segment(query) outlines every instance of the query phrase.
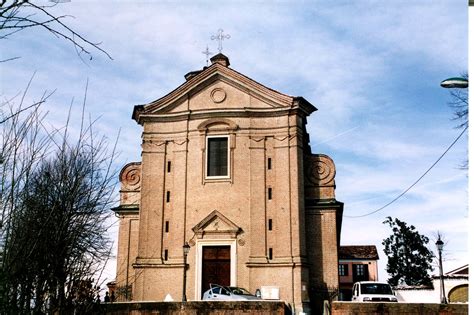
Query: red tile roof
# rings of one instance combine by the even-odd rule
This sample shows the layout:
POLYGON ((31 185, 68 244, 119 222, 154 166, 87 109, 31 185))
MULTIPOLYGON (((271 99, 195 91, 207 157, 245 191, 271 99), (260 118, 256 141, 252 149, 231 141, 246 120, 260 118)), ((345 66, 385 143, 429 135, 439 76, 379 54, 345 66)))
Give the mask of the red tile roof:
POLYGON ((379 258, 376 246, 372 245, 358 245, 356 246, 340 246, 339 251, 339 259, 363 259, 378 260, 379 258))
POLYGON ((464 275, 468 275, 469 273, 469 265, 465 265, 449 272, 445 273, 446 276, 453 276, 464 275))

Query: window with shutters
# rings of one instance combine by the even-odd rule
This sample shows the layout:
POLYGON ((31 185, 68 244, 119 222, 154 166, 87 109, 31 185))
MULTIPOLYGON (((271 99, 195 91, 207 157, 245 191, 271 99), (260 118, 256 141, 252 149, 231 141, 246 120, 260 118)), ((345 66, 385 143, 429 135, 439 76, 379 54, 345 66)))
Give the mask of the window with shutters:
POLYGON ((208 136, 206 146, 206 178, 229 178, 229 136, 208 136))

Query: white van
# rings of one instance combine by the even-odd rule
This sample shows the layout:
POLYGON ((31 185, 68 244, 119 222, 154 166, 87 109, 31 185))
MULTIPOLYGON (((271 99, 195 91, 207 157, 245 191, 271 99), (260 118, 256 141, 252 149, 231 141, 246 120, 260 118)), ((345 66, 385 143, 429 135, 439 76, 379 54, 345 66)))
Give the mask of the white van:
POLYGON ((353 285, 352 294, 352 301, 357 302, 398 302, 398 301, 390 285, 386 283, 381 282, 369 281, 360 281, 362 282, 357 282, 353 285))

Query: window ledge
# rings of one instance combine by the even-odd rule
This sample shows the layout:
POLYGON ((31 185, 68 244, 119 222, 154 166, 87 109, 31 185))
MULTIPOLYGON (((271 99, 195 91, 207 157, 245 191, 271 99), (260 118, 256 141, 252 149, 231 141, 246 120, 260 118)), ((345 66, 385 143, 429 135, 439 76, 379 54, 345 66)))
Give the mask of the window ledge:
POLYGON ((232 181, 231 177, 225 176, 218 176, 214 177, 208 177, 204 178, 203 183, 204 184, 209 183, 213 183, 228 182, 232 183, 232 181))

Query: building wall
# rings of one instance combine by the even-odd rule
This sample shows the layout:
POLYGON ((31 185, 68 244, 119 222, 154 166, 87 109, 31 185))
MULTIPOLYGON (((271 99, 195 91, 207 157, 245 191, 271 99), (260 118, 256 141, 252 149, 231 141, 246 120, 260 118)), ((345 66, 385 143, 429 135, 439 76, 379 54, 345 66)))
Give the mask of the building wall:
MULTIPOLYGON (((441 299, 440 288, 440 283, 439 279, 434 279, 432 283, 433 283, 433 289, 419 289, 413 288, 395 289, 396 295, 400 302, 411 303, 440 303, 441 299)), ((453 289, 462 285, 468 285, 469 283, 467 277, 461 277, 457 278, 448 278, 444 279, 445 289, 446 298, 448 299, 450 293, 453 289)))
MULTIPOLYGON (((307 154, 305 158, 305 198, 306 202, 305 209, 306 236, 308 260, 310 267, 311 282, 312 286, 311 290, 318 292, 325 291, 337 291, 338 287, 338 259, 339 235, 338 216, 342 215, 342 205, 335 201, 335 174, 336 172, 334 162, 328 156, 319 154, 320 155, 307 154)), ((323 299, 329 299, 326 295, 323 299)))
POLYGON ((353 265, 360 264, 368 265, 368 273, 369 277, 368 281, 378 281, 378 272, 377 261, 375 260, 362 260, 358 261, 346 260, 341 260, 340 259, 339 264, 347 264, 348 266, 348 272, 347 276, 340 276, 340 280, 339 280, 341 284, 348 284, 352 287, 353 283, 354 283, 353 279, 354 275, 353 272, 353 265))
POLYGON ((468 314, 468 305, 456 304, 414 303, 366 303, 344 302, 332 302, 330 314, 335 315, 370 314, 386 314, 409 315, 439 314, 454 315, 468 314))
POLYGON ((120 206, 114 210, 119 218, 118 248, 117 255, 117 272, 115 290, 117 301, 125 301, 133 299, 133 287, 135 280, 135 272, 133 268, 133 264, 138 252, 139 209, 140 201, 141 169, 141 163, 130 163, 124 166, 119 176, 121 184, 120 191, 120 206))
MULTIPOLYGON (((228 120, 240 127, 238 131, 228 130, 226 124, 218 122, 200 131, 199 126, 206 123, 206 119, 191 120, 187 122, 151 123, 144 125, 142 163, 142 182, 138 257, 136 261, 137 270, 152 266, 148 271, 136 273, 138 287, 134 292, 135 298, 141 300, 162 300, 168 293, 175 297, 180 295, 180 291, 160 284, 164 280, 183 279, 183 262, 182 245, 188 240, 192 245, 188 258, 189 265, 187 295, 195 300, 200 299, 201 295, 197 272, 194 267, 198 256, 195 244, 202 242, 192 232, 193 227, 215 209, 243 229, 238 238, 236 261, 236 273, 232 284, 246 287, 253 291, 263 285, 275 285, 280 287, 281 297, 288 301, 302 302, 300 290, 291 291, 297 280, 308 276, 301 264, 301 252, 305 241, 300 239, 302 229, 300 201, 303 195, 301 181, 303 169, 297 163, 302 160, 301 137, 303 128, 296 115, 279 117, 247 119, 243 118, 221 117, 220 121, 228 120), (207 135, 229 135, 231 151, 231 178, 223 180, 208 180, 205 175, 205 140, 207 135), (272 158, 272 170, 267 170, 268 157, 272 158), (163 231, 166 220, 171 228, 168 233, 163 231), (268 188, 272 188, 272 200, 268 199, 268 188), (268 219, 272 219, 272 231, 268 230, 268 219), (269 259, 268 251, 272 247, 273 259, 269 259), (167 162, 171 162, 171 171, 167 172, 167 162), (167 192, 170 192, 170 201, 166 202, 167 192), (164 251, 168 251, 168 260, 164 256, 164 251), (261 268, 262 263, 270 268, 261 268), (274 274, 287 275, 282 277, 274 274)), ((215 236, 222 241, 234 241, 230 238, 215 236)))
POLYGON ((173 315, 192 314, 223 315, 239 314, 254 315, 284 315, 291 314, 291 311, 284 302, 270 301, 255 301, 251 303, 245 302, 224 302, 215 301, 211 302, 190 302, 186 303, 170 302, 148 302, 126 303, 111 303, 98 305, 100 314, 115 315, 127 315, 131 314, 138 315, 163 314, 173 315))
POLYGON ((135 281, 135 272, 132 266, 134 259, 137 255, 138 235, 139 222, 138 215, 127 215, 120 219, 118 243, 117 264, 117 275, 116 279, 117 283, 116 290, 116 297, 118 301, 124 301, 133 299, 132 292, 132 288, 135 281))
MULTIPOLYGON (((121 267, 127 259, 131 260, 133 269, 118 268, 117 285, 124 285, 127 281, 133 283, 133 299, 138 301, 153 300, 161 301, 170 295, 175 301, 181 298, 185 262, 182 248, 187 241, 191 246, 187 259, 186 290, 187 299, 201 300, 201 264, 203 247, 213 245, 228 245, 231 250, 231 285, 243 286, 253 292, 263 286, 275 286, 280 288, 280 299, 285 300, 296 310, 305 310, 309 302, 312 288, 337 288, 337 250, 340 227, 337 222, 342 206, 335 204, 334 163, 327 157, 308 154, 308 140, 305 128, 307 112, 288 102, 291 97, 275 95, 274 91, 267 91, 265 97, 256 95, 262 91, 238 87, 231 81, 222 79, 203 82, 163 110, 159 107, 143 119, 135 118, 143 125, 141 173, 139 188, 139 201, 129 202, 128 191, 122 190, 121 207, 131 203, 139 204, 138 227, 134 226, 136 217, 123 215, 120 227, 119 263, 121 267), (206 178, 206 140, 207 136, 228 136, 230 151, 230 178, 212 179, 206 178), (317 172, 322 161, 329 162, 332 173, 329 180, 317 172), (134 252, 125 246, 128 242, 137 246, 134 252), (133 279, 129 279, 122 274, 126 271, 133 274, 133 279), (306 199, 311 200, 311 208, 306 205, 306 199), (134 232, 127 234, 126 229, 131 227, 134 232), (235 112, 244 109, 246 114, 235 112), (269 158, 272 166, 268 168, 269 158), (323 204, 317 203, 324 198, 323 204)), ((219 71, 226 72, 226 68, 214 65, 219 71)), ((254 84, 247 78, 240 78, 247 84, 254 84)), ((164 103, 171 96, 164 96, 164 103)))
POLYGON ((327 234, 321 232, 325 230, 333 230, 335 227, 335 214, 331 211, 326 212, 317 210, 314 210, 310 212, 308 211, 306 215, 306 224, 312 227, 308 229, 307 237, 313 245, 308 250, 308 260, 312 267, 312 271, 311 275, 312 283, 319 283, 324 287, 337 289, 337 281, 338 277, 337 272, 333 267, 337 262, 337 256, 322 254, 333 247, 337 248, 337 241, 335 236, 332 237, 327 234))

